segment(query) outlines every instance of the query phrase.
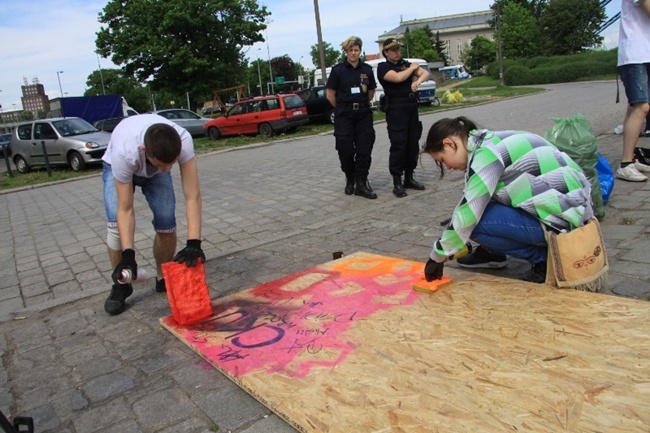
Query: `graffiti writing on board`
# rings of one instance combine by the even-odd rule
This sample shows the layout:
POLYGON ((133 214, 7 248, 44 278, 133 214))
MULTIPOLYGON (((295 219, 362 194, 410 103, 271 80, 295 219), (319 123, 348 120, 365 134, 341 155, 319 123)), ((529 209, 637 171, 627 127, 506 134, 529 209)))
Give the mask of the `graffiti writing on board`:
POLYGON ((422 273, 422 265, 384 257, 379 260, 375 258, 351 260, 327 269, 315 268, 264 284, 214 304, 214 316, 185 331, 184 338, 204 356, 237 378, 253 371, 281 372, 293 377, 304 377, 312 368, 323 367, 328 368, 339 364, 356 348, 363 345, 363 341, 349 341, 345 334, 355 322, 379 311, 414 302, 417 297, 410 284, 422 273))

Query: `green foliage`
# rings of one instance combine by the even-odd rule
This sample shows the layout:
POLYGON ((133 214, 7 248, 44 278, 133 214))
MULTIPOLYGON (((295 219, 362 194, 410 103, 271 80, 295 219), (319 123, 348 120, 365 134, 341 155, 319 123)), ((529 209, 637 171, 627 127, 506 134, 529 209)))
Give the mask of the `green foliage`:
POLYGON ((542 55, 563 55, 583 52, 591 47, 600 45, 603 38, 597 33, 605 18, 605 7, 601 4, 601 0, 496 0, 490 7, 495 13, 495 17, 490 23, 496 32, 499 27, 503 27, 502 34, 503 52, 506 57, 516 57, 542 55))
POLYGON ((539 21, 540 28, 544 30, 545 39, 543 43, 544 55, 564 55, 582 52, 593 46, 601 45, 603 38, 597 33, 606 16, 604 8, 599 0, 554 0, 547 3, 543 15, 539 21))
POLYGON ((126 76, 135 76, 140 83, 150 80, 153 90, 169 89, 183 96, 189 91, 192 99, 197 100, 211 93, 213 89, 238 84, 244 76, 242 48, 263 40, 262 31, 266 28, 265 19, 270 14, 264 6, 260 7, 257 0, 177 0, 173 1, 151 0, 136 0, 130 1, 110 0, 99 14, 99 22, 104 24, 97 33, 96 44, 99 54, 105 57, 110 57, 115 64, 124 65, 122 69, 126 76))
MULTIPOLYGON (((342 50, 338 50, 332 47, 332 45, 324 41, 322 42, 325 60, 325 67, 333 66, 338 63, 342 52, 342 50)), ((321 67, 319 45, 315 44, 311 46, 310 55, 313 63, 316 69, 320 69, 321 67)))
MULTIPOLYGON (((578 81, 593 77, 599 77, 617 74, 617 49, 606 51, 600 50, 566 56, 536 57, 528 59, 504 59, 504 78, 506 85, 522 85, 543 84, 578 81)), ((493 78, 498 78, 498 65, 496 61, 488 65, 488 73, 493 78)))
POLYGON ((522 5, 513 2, 506 5, 503 9, 503 15, 502 24, 500 29, 502 36, 502 51, 504 57, 513 58, 529 57, 540 54, 539 42, 540 38, 540 32, 536 24, 536 20, 531 11, 522 5))
POLYGON ((470 43, 468 48, 462 54, 461 59, 466 67, 475 73, 479 71, 488 64, 496 60, 496 54, 497 50, 496 46, 496 42, 480 35, 473 38, 470 43))
POLYGON ((450 62, 449 63, 449 59, 446 54, 446 47, 444 43, 440 39, 440 35, 437 31, 434 40, 432 41, 434 50, 436 51, 439 57, 442 61, 444 66, 449 66, 450 62))
POLYGON ((424 28, 420 28, 412 30, 407 29, 401 42, 401 55, 406 58, 419 58, 427 60, 429 62, 433 62, 442 60, 440 56, 434 48, 427 32, 424 28))

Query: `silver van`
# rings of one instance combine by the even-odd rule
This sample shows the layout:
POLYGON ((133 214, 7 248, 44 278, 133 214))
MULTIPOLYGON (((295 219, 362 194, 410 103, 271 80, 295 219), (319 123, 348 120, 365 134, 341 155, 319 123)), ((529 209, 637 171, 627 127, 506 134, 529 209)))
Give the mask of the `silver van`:
POLYGON ((83 119, 74 117, 35 120, 19 124, 12 133, 10 148, 12 152, 12 159, 19 173, 28 173, 33 166, 45 166, 46 155, 50 165, 69 165, 75 171, 83 171, 88 163, 101 163, 101 159, 106 150, 111 134, 106 132, 101 132, 83 119))

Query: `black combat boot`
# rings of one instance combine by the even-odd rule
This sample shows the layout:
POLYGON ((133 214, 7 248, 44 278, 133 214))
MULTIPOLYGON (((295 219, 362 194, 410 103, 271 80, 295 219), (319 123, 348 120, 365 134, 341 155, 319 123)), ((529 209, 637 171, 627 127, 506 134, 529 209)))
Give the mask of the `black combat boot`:
POLYGON ((408 195, 406 192, 402 183, 401 175, 393 175, 393 179, 394 183, 393 193, 396 197, 401 198, 405 197, 408 195))
POLYGON ((124 284, 114 283, 111 292, 108 298, 106 299, 104 307, 106 312, 111 315, 117 315, 122 313, 125 309, 125 300, 133 293, 133 289, 131 284, 124 284))
POLYGON ((425 190, 425 186, 414 179, 414 174, 411 170, 410 172, 406 172, 405 174, 404 185, 403 183, 404 188, 408 188, 418 190, 425 190))
POLYGON ((360 196, 370 199, 377 199, 377 194, 373 192, 366 178, 357 178, 356 181, 355 190, 354 194, 360 196))
POLYGON ((348 176, 346 176, 346 184, 345 189, 344 191, 346 195, 350 195, 354 194, 355 190, 354 185, 354 180, 352 177, 348 176))

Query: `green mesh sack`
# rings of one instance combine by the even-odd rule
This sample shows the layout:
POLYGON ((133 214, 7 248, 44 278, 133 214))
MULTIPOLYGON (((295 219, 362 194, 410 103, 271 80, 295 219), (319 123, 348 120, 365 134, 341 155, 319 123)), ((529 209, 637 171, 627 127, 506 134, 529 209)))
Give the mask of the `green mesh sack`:
POLYGON ((552 143, 559 149, 569 155, 582 169, 591 184, 591 194, 594 213, 597 218, 601 219, 605 217, 605 211, 601 189, 596 166, 598 161, 597 138, 593 135, 591 126, 586 117, 580 114, 577 114, 568 118, 551 118, 556 124, 545 132, 544 138, 552 143))

